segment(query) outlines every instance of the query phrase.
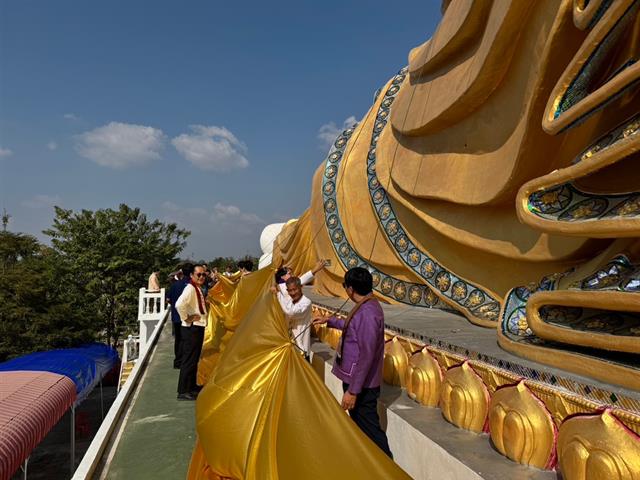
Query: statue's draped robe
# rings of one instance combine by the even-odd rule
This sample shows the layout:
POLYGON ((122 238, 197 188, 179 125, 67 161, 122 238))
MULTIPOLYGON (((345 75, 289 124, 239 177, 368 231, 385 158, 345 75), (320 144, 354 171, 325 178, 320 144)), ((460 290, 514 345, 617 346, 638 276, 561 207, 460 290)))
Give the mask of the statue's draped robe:
POLYGON ((221 279, 221 285, 209 294, 210 312, 202 358, 199 367, 199 379, 207 381, 196 403, 196 421, 198 440, 192 456, 188 479, 295 479, 360 478, 401 479, 410 478, 367 438, 341 409, 318 375, 299 353, 290 339, 284 315, 269 288, 273 281, 274 270, 266 268, 240 279, 221 279))

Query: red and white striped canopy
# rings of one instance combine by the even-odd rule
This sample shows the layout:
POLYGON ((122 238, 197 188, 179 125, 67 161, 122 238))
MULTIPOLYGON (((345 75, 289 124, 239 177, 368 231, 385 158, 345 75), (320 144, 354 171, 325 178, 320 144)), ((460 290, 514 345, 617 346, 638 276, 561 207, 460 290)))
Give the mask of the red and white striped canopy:
POLYGON ((76 397, 76 386, 71 379, 63 375, 39 371, 12 371, 10 372, 0 372, 0 480, 9 479, 38 444, 73 404, 76 397))

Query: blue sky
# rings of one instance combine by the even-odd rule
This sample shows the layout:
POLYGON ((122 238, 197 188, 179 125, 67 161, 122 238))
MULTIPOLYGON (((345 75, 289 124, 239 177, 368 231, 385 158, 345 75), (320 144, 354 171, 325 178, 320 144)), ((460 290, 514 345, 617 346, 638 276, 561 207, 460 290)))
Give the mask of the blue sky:
POLYGON ((264 225, 298 216, 308 207, 312 175, 328 150, 327 141, 350 117, 361 118, 371 104, 374 91, 407 62, 408 51, 429 38, 440 18, 440 1, 430 0, 397 2, 293 1, 280 2, 156 1, 55 1, 3 0, 0 4, 0 207, 12 214, 10 229, 43 237, 40 232, 51 224, 54 204, 75 210, 115 207, 121 203, 139 207, 150 217, 176 222, 193 232, 182 255, 206 258, 259 253, 259 235, 264 225))

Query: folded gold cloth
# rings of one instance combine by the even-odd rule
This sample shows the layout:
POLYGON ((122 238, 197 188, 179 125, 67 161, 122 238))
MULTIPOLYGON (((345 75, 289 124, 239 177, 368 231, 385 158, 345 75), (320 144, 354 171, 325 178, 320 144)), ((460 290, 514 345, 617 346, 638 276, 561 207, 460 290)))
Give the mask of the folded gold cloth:
POLYGON ((210 297, 211 307, 210 318, 226 329, 217 347, 225 345, 222 353, 215 352, 211 345, 216 341, 214 321, 207 334, 200 373, 209 377, 208 382, 199 395, 196 406, 197 441, 187 479, 292 479, 365 478, 404 479, 409 477, 365 436, 349 418, 312 368, 297 351, 289 336, 285 319, 274 296, 269 290, 274 270, 264 269, 241 279, 228 302, 218 304, 214 295, 210 297))

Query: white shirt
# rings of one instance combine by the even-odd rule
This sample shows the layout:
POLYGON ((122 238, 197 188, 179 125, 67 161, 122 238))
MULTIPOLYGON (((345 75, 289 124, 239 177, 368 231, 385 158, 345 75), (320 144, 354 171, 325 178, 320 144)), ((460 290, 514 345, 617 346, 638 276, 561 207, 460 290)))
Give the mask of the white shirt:
POLYGON ((312 320, 312 302, 304 294, 297 303, 294 303, 290 296, 279 291, 277 295, 279 302, 288 321, 291 332, 296 344, 305 354, 309 354, 310 350, 310 328, 308 328, 312 320))
POLYGON ((191 325, 206 327, 207 323, 206 302, 205 303, 205 314, 200 314, 200 311, 198 303, 198 296, 194 286, 189 282, 176 302, 175 307, 181 319, 181 325, 187 327, 191 325), (191 315, 198 315, 199 319, 194 321, 193 323, 187 323, 186 320, 191 315))
MULTIPOLYGON (((306 328, 312 322, 312 316, 311 301, 304 295, 298 302, 294 304, 286 289, 286 283, 279 284, 278 299, 288 321, 292 336, 295 340, 296 345, 308 355, 310 351, 310 327, 306 328)), ((308 271, 299 277, 302 285, 306 285, 313 281, 314 277, 313 271, 308 271)))

